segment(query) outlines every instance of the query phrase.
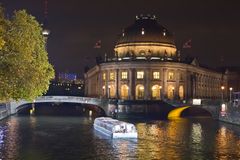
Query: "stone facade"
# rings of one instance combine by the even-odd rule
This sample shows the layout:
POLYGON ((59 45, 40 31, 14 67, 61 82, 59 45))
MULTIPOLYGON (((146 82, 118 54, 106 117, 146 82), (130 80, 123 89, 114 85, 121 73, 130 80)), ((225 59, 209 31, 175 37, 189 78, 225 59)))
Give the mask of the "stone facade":
POLYGON ((114 98, 134 100, 137 99, 151 100, 152 99, 161 99, 165 98, 170 99, 177 99, 202 98, 221 98, 222 94, 221 85, 227 86, 227 79, 226 75, 191 64, 187 64, 178 62, 167 62, 137 61, 131 61, 127 62, 120 61, 116 62, 107 62, 96 66, 90 70, 85 74, 86 84, 85 92, 87 96, 98 97, 114 98), (143 72, 143 77, 137 77, 139 72, 143 72), (143 95, 139 95, 138 90, 143 89, 143 95), (154 77, 153 73, 157 73, 158 77, 154 77), (158 91, 155 90, 154 86, 160 90, 158 91), (126 87, 126 91, 124 91, 124 86, 126 87), (144 88, 139 88, 138 86, 142 87, 144 88))

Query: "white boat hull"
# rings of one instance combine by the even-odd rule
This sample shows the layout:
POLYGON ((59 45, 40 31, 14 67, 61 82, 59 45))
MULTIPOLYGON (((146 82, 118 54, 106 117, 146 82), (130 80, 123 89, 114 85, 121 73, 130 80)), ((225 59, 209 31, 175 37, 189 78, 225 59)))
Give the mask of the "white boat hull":
MULTIPOLYGON (((103 134, 110 137, 115 139, 116 138, 137 138, 138 136, 137 132, 129 132, 125 131, 119 132, 120 131, 114 132, 113 132, 111 128, 106 129, 106 126, 103 122, 102 125, 98 125, 94 123, 94 129, 103 134)), ((114 120, 117 124, 119 122, 116 122, 118 120, 114 120)))

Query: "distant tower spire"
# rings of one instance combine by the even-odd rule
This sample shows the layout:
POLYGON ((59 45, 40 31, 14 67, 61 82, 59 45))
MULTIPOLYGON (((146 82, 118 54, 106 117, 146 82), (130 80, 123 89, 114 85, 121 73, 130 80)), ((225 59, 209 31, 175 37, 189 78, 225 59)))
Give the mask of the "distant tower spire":
POLYGON ((44 0, 44 17, 43 26, 42 35, 44 36, 46 44, 45 42, 45 48, 47 51, 47 43, 48 37, 50 33, 50 30, 48 29, 48 25, 47 21, 48 17, 48 0, 44 0))
POLYGON ((44 3, 44 19, 47 19, 48 15, 48 0, 45 0, 44 3))

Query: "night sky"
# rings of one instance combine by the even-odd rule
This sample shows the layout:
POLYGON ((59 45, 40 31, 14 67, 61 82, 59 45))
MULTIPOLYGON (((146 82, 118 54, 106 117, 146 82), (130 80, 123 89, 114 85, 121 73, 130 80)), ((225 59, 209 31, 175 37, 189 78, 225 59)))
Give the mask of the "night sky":
MULTIPOLYGON (((49 0, 48 5, 48 27, 51 31, 48 43, 48 49, 50 62, 54 65, 56 72, 76 72, 82 77, 84 66, 88 65, 93 66, 97 55, 103 55, 106 53, 113 56, 113 48, 116 40, 123 29, 133 23, 136 15, 143 14, 155 14, 158 18, 158 22, 174 33, 178 50, 181 50, 181 53, 187 53, 198 58, 201 64, 212 67, 223 66, 240 66, 240 53, 239 49, 240 39, 240 2, 233 0, 210 0, 206 1, 178 0, 97 0, 89 0, 85 1, 79 0, 49 0), (192 39, 192 49, 182 49, 182 44, 190 39, 192 39), (94 46, 98 40, 102 40, 101 49, 95 49, 94 46)), ((14 10, 25 9, 31 14, 36 17, 41 24, 44 19, 44 0, 0 0, 9 15, 14 10)))

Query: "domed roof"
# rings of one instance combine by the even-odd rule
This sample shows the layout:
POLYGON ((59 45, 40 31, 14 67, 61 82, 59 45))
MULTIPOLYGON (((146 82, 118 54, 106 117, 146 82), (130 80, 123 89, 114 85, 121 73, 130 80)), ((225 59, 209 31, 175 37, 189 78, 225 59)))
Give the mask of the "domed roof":
POLYGON ((172 34, 164 27, 159 24, 158 23, 155 16, 144 16, 140 15, 142 16, 136 16, 136 20, 134 24, 124 29, 122 34, 118 40, 117 42, 117 46, 119 44, 129 43, 144 42, 148 42, 165 43, 175 45, 174 39, 172 34))

